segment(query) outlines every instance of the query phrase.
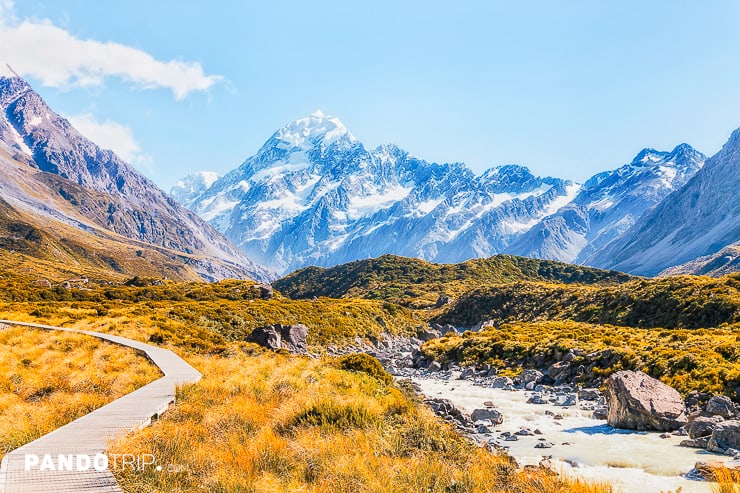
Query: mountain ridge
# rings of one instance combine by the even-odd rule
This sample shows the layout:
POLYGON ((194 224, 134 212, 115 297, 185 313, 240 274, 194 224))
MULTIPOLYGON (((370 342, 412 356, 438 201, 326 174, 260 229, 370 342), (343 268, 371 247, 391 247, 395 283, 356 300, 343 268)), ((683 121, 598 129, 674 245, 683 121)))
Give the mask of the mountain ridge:
POLYGON ((61 222, 80 230, 114 238, 117 243, 129 240, 151 246, 189 263, 189 267, 208 280, 232 277, 270 278, 269 272, 256 265, 213 228, 193 213, 180 206, 177 202, 111 151, 102 149, 83 136, 65 119, 55 113, 24 79, 17 77, 0 77, 0 148, 7 153, 2 157, 6 170, 0 183, 3 196, 14 207, 34 217, 61 222))
POLYGON ((558 178, 534 176, 526 167, 512 164, 493 167, 477 175, 461 163, 429 163, 390 143, 369 150, 337 119, 318 112, 290 123, 275 132, 255 154, 208 187, 198 189, 184 197, 184 203, 218 229, 254 259, 283 274, 310 265, 331 266, 388 253, 444 263, 451 263, 503 253, 570 262, 582 263, 627 231, 645 212, 683 185, 702 167, 706 157, 685 143, 667 152, 645 147, 632 161, 618 168, 594 175, 582 185, 558 178))

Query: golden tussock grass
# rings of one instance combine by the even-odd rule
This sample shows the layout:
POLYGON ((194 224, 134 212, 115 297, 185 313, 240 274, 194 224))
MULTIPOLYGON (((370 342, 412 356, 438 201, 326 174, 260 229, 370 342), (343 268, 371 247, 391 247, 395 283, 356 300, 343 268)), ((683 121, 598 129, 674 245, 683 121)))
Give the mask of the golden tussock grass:
POLYGON ((195 355, 189 361, 205 375, 199 383, 179 388, 177 403, 153 427, 114 443, 109 454, 153 454, 162 471, 149 467, 139 470, 118 468, 115 475, 126 492, 295 492, 482 492, 609 492, 612 488, 559 477, 546 470, 521 471, 506 457, 477 448, 424 408, 409 393, 360 371, 343 370, 338 360, 291 357, 261 352, 244 346, 218 356, 195 355))
POLYGON ((130 349, 103 342, 90 336, 0 325, 0 419, 4 424, 0 429, 0 458, 7 453, 158 378, 160 374, 157 368, 130 349))

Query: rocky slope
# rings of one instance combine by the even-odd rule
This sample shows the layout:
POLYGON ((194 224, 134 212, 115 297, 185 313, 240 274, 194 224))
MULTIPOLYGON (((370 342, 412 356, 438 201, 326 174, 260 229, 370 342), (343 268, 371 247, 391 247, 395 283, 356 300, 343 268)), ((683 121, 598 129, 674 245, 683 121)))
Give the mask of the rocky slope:
POLYGON ((629 163, 615 170, 599 173, 588 180, 573 201, 531 229, 509 248, 510 252, 520 255, 541 258, 555 259, 567 262, 582 263, 595 252, 603 248, 626 231, 648 210, 660 202, 672 192, 682 187, 702 166, 706 157, 686 144, 681 144, 670 152, 662 152, 651 149, 644 149, 629 163))
POLYGON ((661 272, 658 276, 666 276, 686 274, 701 275, 706 275, 714 277, 719 277, 740 271, 740 242, 738 242, 726 247, 714 254, 701 257, 680 265, 671 267, 661 272))
POLYGON ((702 169, 682 188, 672 194, 637 221, 635 225, 608 246, 586 259, 586 263, 604 268, 612 268, 642 275, 655 275, 670 267, 714 254, 727 246, 737 243, 740 238, 740 196, 737 192, 740 187, 740 129, 733 132, 729 140, 717 154, 708 159, 702 169))
POLYGON ((43 228, 43 221, 61 222, 75 229, 113 237, 119 242, 129 240, 156 249, 177 260, 207 279, 231 277, 265 279, 270 273, 252 262, 219 233, 196 215, 182 207, 150 181, 110 151, 102 149, 76 131, 67 120, 54 113, 37 93, 21 77, 0 77, 0 159, 4 171, 0 180, 0 194, 11 207, 41 220, 38 226, 43 228))

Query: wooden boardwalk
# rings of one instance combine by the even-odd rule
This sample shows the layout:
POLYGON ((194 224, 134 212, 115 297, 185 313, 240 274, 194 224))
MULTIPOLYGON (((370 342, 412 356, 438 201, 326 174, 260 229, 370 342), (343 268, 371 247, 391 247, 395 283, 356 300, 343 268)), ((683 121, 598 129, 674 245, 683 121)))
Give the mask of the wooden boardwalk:
POLYGON ((150 424, 152 420, 162 414, 175 399, 176 385, 197 382, 202 375, 171 351, 114 335, 27 323, 0 320, 2 324, 16 325, 86 334, 116 344, 133 348, 145 355, 163 372, 163 377, 92 412, 52 432, 7 454, 0 465, 0 493, 46 493, 121 492, 110 469, 96 470, 92 464, 88 470, 77 470, 76 464, 69 470, 40 470, 40 464, 26 470, 26 454, 38 456, 41 461, 47 453, 51 456, 57 469, 59 454, 94 458, 98 454, 104 454, 110 440, 140 429, 150 424))

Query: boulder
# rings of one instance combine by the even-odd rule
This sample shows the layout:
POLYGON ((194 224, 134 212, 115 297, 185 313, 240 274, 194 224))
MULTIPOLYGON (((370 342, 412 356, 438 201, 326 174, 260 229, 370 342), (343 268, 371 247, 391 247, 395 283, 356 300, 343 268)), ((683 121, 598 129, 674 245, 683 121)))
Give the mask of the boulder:
POLYGON ((707 449, 712 452, 724 453, 729 449, 740 449, 740 420, 728 420, 716 425, 708 442, 707 449))
POLYGON ((676 390, 642 372, 628 371, 620 371, 610 376, 606 381, 606 387, 605 394, 608 408, 607 421, 609 425, 618 428, 641 430, 672 431, 684 426, 687 422, 685 404, 676 390))
POLYGON ((439 338, 443 335, 441 331, 433 328, 425 328, 418 330, 417 336, 421 341, 426 342, 435 339, 439 338))
POLYGON ((725 420, 720 416, 693 415, 689 417, 689 422, 687 426, 687 430, 689 438, 694 439, 711 435, 714 428, 720 423, 725 420))
POLYGON ((526 384, 531 383, 537 384, 541 382, 544 376, 542 372, 532 369, 525 369, 519 375, 514 378, 514 384, 519 385, 526 386, 526 384))
POLYGON ((255 343, 272 350, 277 350, 281 348, 281 336, 278 331, 277 332, 273 326, 257 327, 247 336, 246 341, 255 343))
POLYGON ((270 284, 264 283, 260 283, 258 286, 259 294, 261 299, 268 300, 272 299, 274 296, 274 292, 273 288, 270 284))
POLYGON ((306 340, 308 332, 308 328, 302 324, 286 325, 277 324, 273 325, 255 328, 249 336, 247 336, 246 341, 255 343, 272 350, 277 350, 283 348, 293 353, 303 354, 307 353, 307 349, 306 340))
POLYGON ((731 399, 725 396, 713 396, 707 403, 706 408, 706 412, 712 415, 716 415, 725 418, 732 418, 735 414, 736 411, 735 406, 731 399))
POLYGON ((497 389, 502 389, 513 385, 512 379, 508 377, 495 377, 491 383, 491 387, 497 389))
POLYGON ((550 366, 547 370, 547 374, 556 384, 570 380, 572 376, 573 370, 569 361, 560 361, 550 366))
POLYGON ((701 437, 699 438, 686 440, 682 440, 679 445, 683 447, 695 448, 702 449, 706 449, 707 445, 708 445, 709 437, 701 437))
POLYGON ((503 423, 504 418, 502 413, 495 409, 482 409, 476 409, 472 412, 471 417, 471 421, 481 421, 486 420, 490 421, 494 425, 498 425, 503 423))
POLYGON ((718 472, 721 479, 731 479, 736 482, 740 482, 740 461, 725 462, 717 461, 700 461, 695 464, 695 469, 705 480, 714 481, 718 479, 716 476, 718 472))
POLYGON ((47 279, 39 279, 32 282, 32 285, 39 287, 47 288, 51 288, 52 286, 51 282, 47 279))
POLYGON ((430 372, 437 372, 441 371, 442 367, 440 363, 436 361, 431 361, 426 369, 430 372))
POLYGON ((601 392, 596 388, 585 388, 578 391, 578 399, 586 401, 596 401, 601 396, 601 392))
POLYGON ((303 354, 307 353, 307 346, 306 342, 308 331, 308 327, 302 324, 284 325, 279 325, 279 324, 274 327, 279 330, 282 337, 282 347, 293 353, 299 353, 303 354))

